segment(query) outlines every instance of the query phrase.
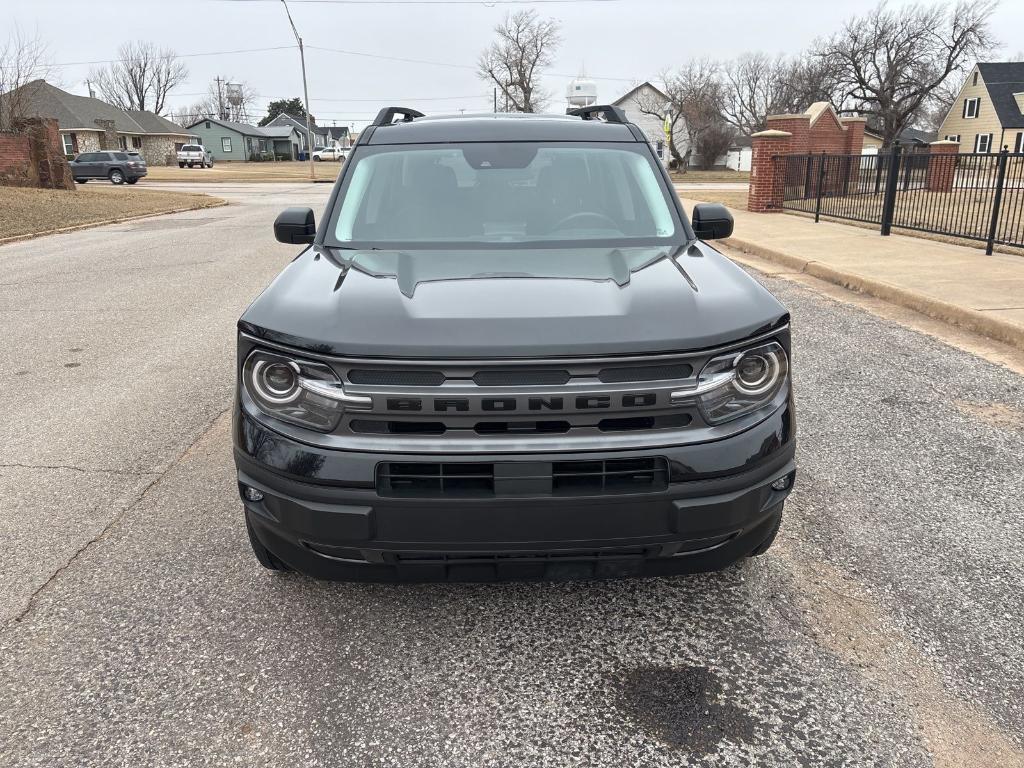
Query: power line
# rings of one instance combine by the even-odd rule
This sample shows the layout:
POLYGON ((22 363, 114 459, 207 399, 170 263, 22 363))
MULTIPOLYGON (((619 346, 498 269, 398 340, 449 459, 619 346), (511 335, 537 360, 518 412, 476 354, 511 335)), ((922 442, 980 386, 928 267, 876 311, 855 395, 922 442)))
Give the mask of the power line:
MULTIPOLYGON (((297 4, 336 4, 353 5, 362 4, 383 6, 392 5, 479 5, 487 7, 492 7, 504 5, 572 4, 583 3, 604 3, 619 2, 623 0, 385 0, 290 0, 297 4)), ((277 0, 218 0, 222 2, 277 2, 277 0)))
MULTIPOLYGON (((249 53, 258 52, 264 52, 280 50, 294 49, 298 46, 292 45, 271 47, 208 52, 185 54, 173 54, 173 58, 188 58, 249 53)), ((119 63, 123 59, 106 60, 67 62, 57 63, 51 66, 70 66, 119 63)), ((129 62, 134 60, 130 58, 125 60, 129 62)))

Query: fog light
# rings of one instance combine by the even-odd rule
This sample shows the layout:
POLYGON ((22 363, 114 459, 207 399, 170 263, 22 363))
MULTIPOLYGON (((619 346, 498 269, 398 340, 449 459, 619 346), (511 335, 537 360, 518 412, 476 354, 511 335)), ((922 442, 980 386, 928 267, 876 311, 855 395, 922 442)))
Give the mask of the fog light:
POLYGON ((771 483, 771 489, 778 491, 783 491, 790 487, 790 475, 780 477, 771 483))
POLYGON ((243 493, 245 499, 252 502, 258 502, 263 500, 264 496, 262 492, 252 487, 245 486, 243 493))

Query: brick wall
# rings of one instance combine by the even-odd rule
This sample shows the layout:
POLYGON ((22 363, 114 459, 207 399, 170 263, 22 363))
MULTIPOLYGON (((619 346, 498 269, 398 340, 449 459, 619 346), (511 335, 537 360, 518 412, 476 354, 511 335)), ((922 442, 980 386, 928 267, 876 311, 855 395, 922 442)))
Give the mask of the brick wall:
POLYGON ((950 192, 953 186, 957 157, 960 147, 959 142, 947 141, 936 141, 929 146, 930 152, 927 169, 927 185, 929 190, 935 192, 950 192))
POLYGON ((64 155, 56 120, 48 118, 33 118, 19 122, 16 133, 0 133, 0 184, 10 186, 37 187, 69 190, 74 188, 70 168, 64 155))
MULTIPOLYGON (((864 118, 838 118, 831 106, 820 103, 813 105, 805 114, 769 116, 766 121, 768 130, 753 135, 752 170, 748 198, 748 210, 760 212, 771 212, 781 210, 784 183, 782 161, 775 160, 775 156, 794 155, 818 155, 823 153, 837 155, 860 155, 863 148, 864 118)), ((826 166, 826 173, 821 177, 825 190, 838 190, 848 183, 848 163, 834 162, 826 166)), ((818 178, 815 174, 810 192, 817 195, 818 178)))

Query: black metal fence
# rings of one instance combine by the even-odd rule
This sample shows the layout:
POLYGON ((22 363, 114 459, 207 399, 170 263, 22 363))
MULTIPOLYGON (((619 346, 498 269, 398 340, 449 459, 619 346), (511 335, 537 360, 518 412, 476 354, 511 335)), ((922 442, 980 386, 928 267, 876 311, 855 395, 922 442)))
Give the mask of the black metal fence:
POLYGON ((816 222, 821 216, 878 224, 884 236, 894 227, 986 242, 989 255, 996 244, 1024 247, 1024 153, 956 154, 905 152, 897 145, 893 151, 871 155, 782 155, 775 157, 775 170, 783 182, 783 208, 815 214, 816 222))

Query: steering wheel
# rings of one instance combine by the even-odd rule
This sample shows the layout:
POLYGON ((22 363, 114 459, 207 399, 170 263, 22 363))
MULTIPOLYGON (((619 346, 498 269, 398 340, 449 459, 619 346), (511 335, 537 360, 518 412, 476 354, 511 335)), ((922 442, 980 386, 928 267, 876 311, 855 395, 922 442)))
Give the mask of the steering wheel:
POLYGON ((618 230, 619 228, 618 224, 608 216, 600 213, 583 211, 572 214, 564 218, 552 227, 552 231, 570 228, 586 228, 588 223, 595 228, 606 228, 618 230))

